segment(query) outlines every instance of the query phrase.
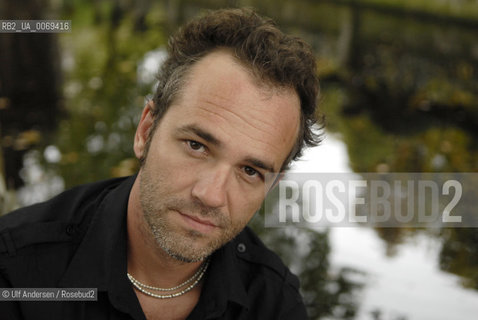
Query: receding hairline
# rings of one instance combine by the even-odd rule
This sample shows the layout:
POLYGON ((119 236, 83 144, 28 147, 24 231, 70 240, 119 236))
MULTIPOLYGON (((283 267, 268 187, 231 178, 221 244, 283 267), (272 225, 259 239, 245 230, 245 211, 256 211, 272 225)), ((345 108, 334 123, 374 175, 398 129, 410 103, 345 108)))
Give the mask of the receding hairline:
POLYGON ((259 67, 255 67, 253 62, 246 61, 237 54, 236 50, 230 47, 221 46, 213 49, 207 52, 203 55, 192 62, 182 76, 180 89, 179 87, 169 106, 171 106, 179 100, 183 91, 187 87, 195 69, 199 62, 210 56, 223 53, 227 56, 232 57, 231 61, 238 66, 249 75, 254 85, 267 95, 273 96, 278 95, 278 96, 293 93, 297 98, 299 105, 299 112, 300 110, 301 100, 299 94, 296 89, 291 85, 282 84, 261 74, 261 71, 259 67))

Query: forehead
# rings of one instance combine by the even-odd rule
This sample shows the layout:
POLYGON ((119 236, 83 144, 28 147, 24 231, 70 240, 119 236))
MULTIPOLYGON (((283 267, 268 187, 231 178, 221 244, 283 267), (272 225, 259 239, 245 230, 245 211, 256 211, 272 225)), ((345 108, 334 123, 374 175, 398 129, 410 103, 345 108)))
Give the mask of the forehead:
POLYGON ((291 150, 297 138, 300 118, 300 102, 295 90, 289 88, 260 85, 257 79, 226 50, 210 53, 193 65, 188 75, 184 86, 180 94, 169 110, 177 123, 198 125, 212 134, 227 146, 238 152, 251 153, 263 157, 267 156, 274 164, 274 168, 279 168, 291 150))

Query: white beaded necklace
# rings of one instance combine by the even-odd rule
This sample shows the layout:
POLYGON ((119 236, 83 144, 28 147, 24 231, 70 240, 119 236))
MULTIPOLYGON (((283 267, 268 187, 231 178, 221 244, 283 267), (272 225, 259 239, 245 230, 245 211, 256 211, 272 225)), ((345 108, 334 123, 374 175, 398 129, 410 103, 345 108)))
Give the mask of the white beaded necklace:
POLYGON ((143 293, 158 299, 165 299, 177 297, 182 295, 193 289, 197 285, 204 275, 208 267, 209 263, 209 258, 196 272, 193 276, 182 283, 174 287, 170 288, 162 288, 150 286, 142 283, 133 277, 131 274, 127 273, 127 275, 130 281, 134 286, 137 289, 143 293), (171 291, 179 289, 185 286, 191 282, 194 282, 184 289, 178 292, 164 295, 151 292, 145 289, 156 291, 171 291))

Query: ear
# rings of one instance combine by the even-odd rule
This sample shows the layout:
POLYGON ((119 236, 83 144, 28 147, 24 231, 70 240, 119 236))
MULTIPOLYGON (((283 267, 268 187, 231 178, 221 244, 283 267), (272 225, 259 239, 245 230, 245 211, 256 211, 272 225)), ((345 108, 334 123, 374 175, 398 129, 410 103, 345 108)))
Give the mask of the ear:
POLYGON ((151 99, 145 106, 142 112, 141 118, 136 131, 134 139, 134 151, 137 158, 139 159, 143 156, 148 138, 154 122, 154 118, 152 114, 152 110, 154 107, 154 103, 151 99))

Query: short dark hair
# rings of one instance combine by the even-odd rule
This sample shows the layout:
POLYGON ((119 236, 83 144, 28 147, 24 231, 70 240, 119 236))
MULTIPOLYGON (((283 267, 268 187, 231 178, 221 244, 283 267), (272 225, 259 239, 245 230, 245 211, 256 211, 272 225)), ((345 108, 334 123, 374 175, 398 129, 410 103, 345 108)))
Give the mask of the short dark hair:
POLYGON ((260 16, 251 9, 223 9, 210 12, 204 16, 194 19, 185 25, 169 39, 168 48, 168 56, 162 65, 158 74, 159 83, 153 98, 154 106, 152 113, 155 118, 152 130, 149 132, 151 137, 158 123, 180 91, 184 84, 188 72, 193 64, 209 53, 222 48, 230 49, 242 65, 251 70, 258 79, 273 86, 294 88, 299 98, 301 106, 301 121, 299 135, 293 148, 282 166, 281 170, 285 169, 291 161, 301 157, 303 146, 317 146, 320 142, 320 136, 312 130, 312 126, 318 122, 318 115, 316 109, 318 102, 319 87, 315 58, 309 45, 298 37, 286 35, 280 31, 272 20, 260 16))

